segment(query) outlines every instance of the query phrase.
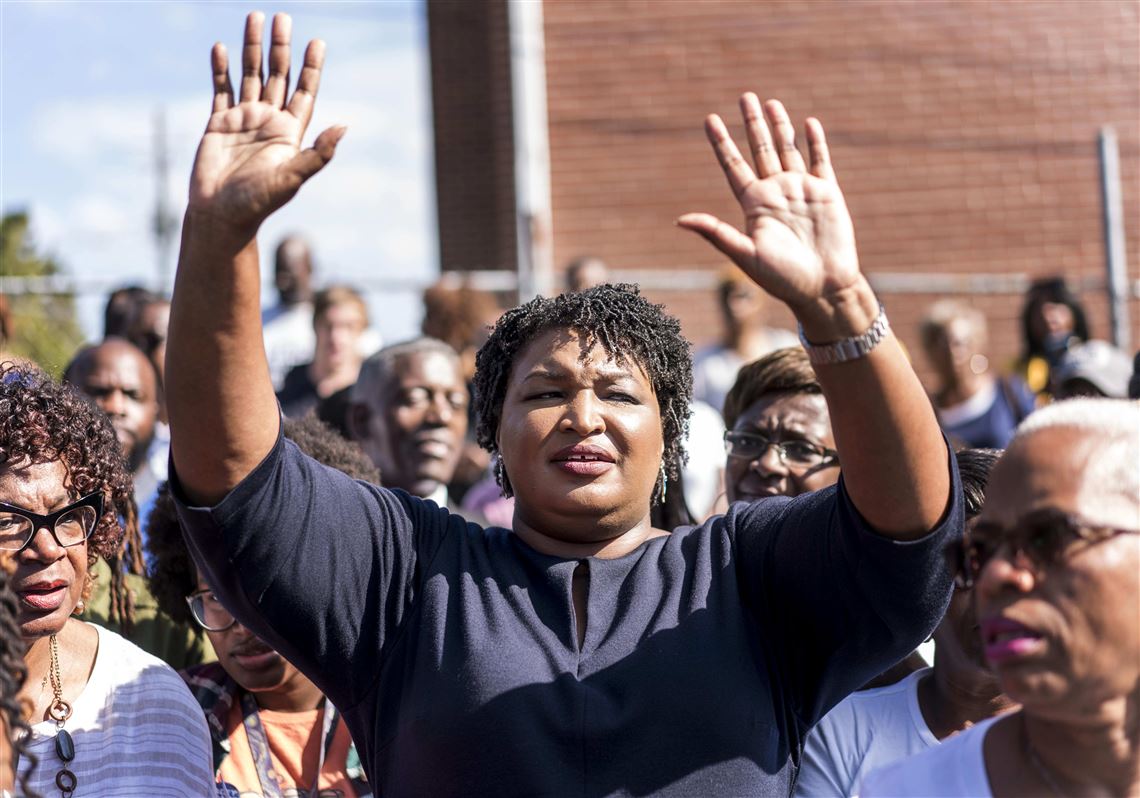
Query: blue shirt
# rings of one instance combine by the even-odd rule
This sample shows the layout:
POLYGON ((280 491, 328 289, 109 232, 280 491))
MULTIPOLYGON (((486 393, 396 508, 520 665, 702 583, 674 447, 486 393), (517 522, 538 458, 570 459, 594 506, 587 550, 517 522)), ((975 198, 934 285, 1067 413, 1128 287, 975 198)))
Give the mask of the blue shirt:
POLYGON ((433 795, 789 795, 806 732, 836 702, 908 653, 929 634, 943 614, 952 583, 941 549, 963 527, 960 490, 954 465, 953 500, 939 528, 917 542, 901 543, 879 536, 862 521, 841 484, 816 493, 735 505, 723 516, 652 539, 620 559, 583 559, 589 573, 585 643, 577 645, 571 578, 580 561, 539 554, 505 528, 480 528, 430 502, 353 480, 310 459, 285 440, 215 508, 178 507, 191 550, 207 581, 235 616, 304 671, 342 711, 376 791, 387 797, 433 795))

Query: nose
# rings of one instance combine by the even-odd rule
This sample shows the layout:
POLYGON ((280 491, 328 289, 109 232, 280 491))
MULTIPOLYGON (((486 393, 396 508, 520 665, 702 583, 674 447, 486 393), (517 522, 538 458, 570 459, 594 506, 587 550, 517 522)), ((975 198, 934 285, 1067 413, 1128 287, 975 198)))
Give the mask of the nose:
POLYGON ((245 638, 254 637, 253 633, 247 628, 239 622, 235 620, 234 624, 229 631, 237 636, 245 638))
POLYGON ((780 454, 779 445, 773 442, 769 442, 760 454, 752 459, 749 463, 750 469, 764 475, 785 475, 789 472, 780 454))
POLYGON ((440 391, 439 393, 433 394, 429 403, 425 419, 429 423, 442 426, 448 424, 456 410, 453 407, 447 395, 440 391))
POLYGON ((599 403, 592 391, 583 390, 576 393, 572 400, 567 405, 559 427, 563 429, 572 430, 584 437, 606 431, 603 415, 599 412, 599 403))
POLYGON ((126 408, 125 397, 122 391, 116 390, 112 390, 104 394, 99 403, 102 410, 109 416, 123 416, 126 412, 126 408))
POLYGON ((1019 551, 1013 552, 1006 546, 1002 546, 1000 550, 993 555, 981 570, 975 587, 980 595, 988 598, 997 597, 1002 593, 1010 590, 1021 593, 1029 592, 1036 585, 1036 570, 1031 560, 1019 551))
POLYGON ((50 530, 45 526, 40 526, 35 530, 31 539, 20 554, 30 553, 32 558, 47 562, 58 560, 64 553, 64 549, 59 544, 50 530))

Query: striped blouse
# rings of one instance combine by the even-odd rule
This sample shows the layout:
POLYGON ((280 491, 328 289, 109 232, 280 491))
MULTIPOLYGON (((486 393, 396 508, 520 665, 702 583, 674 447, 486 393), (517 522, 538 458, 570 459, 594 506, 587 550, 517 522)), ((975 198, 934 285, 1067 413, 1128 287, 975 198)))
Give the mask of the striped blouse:
MULTIPOLYGON (((73 714, 64 726, 74 740, 75 757, 69 768, 78 778, 74 798, 89 796, 185 796, 199 798, 215 793, 209 738, 203 713, 179 676, 169 666, 113 632, 97 626, 99 637, 98 651, 88 684, 73 704, 73 714)), ((56 724, 47 720, 33 726, 28 748, 38 760, 27 785, 43 797, 60 794, 54 778, 63 765, 55 749, 56 724)), ((18 770, 22 775, 30 765, 29 757, 21 757, 18 770)))

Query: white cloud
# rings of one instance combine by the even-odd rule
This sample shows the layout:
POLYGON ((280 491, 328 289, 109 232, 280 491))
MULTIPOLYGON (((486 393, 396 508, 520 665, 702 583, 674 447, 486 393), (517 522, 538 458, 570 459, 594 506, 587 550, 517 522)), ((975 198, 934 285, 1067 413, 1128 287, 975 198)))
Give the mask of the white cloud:
MULTIPOLYGON (((330 58, 305 146, 329 124, 347 124, 350 130, 335 161, 262 228, 261 249, 267 256, 280 236, 296 229, 312 238, 323 279, 355 282, 371 290, 369 302, 386 337, 410 335, 420 312, 411 292, 383 294, 375 289, 383 279, 431 281, 436 273, 429 93, 423 42, 411 38, 406 23, 336 18, 334 8, 304 10, 295 9, 295 36, 318 35, 329 42, 330 58)), ((209 76, 204 68, 199 91, 169 96, 157 77, 151 100, 144 95, 45 93, 17 122, 29 158, 44 164, 31 183, 5 186, 9 197, 29 203, 38 240, 73 273, 102 280, 107 288, 130 281, 160 286, 161 276, 151 229, 155 190, 154 119, 159 106, 165 109, 170 165, 167 199, 178 218, 182 214, 194 154, 210 111, 209 76)), ((193 29, 200 9, 174 6, 164 13, 167 28, 193 29)), ((99 303, 90 297, 83 302, 85 324, 93 335, 99 303)), ((121 68, 114 53, 106 69, 121 68)))
POLYGON ((132 220, 119 202, 106 195, 91 195, 77 198, 72 202, 68 216, 77 233, 82 236, 89 236, 95 238, 124 236, 130 233, 129 227, 132 220))

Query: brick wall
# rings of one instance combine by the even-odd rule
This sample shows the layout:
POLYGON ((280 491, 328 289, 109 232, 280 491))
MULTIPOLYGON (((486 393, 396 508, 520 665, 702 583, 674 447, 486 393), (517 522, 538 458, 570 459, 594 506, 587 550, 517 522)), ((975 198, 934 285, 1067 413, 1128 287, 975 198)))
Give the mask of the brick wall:
MULTIPOLYGON (((706 210, 738 223, 738 213, 702 134, 701 119, 710 111, 721 113, 742 141, 735 100, 744 89, 783 100, 798 123, 809 113, 822 119, 828 131, 834 161, 854 216, 864 269, 871 273, 1064 275, 1083 291, 1096 337, 1109 336, 1107 307, 1101 288, 1104 258, 1096 135, 1100 125, 1113 124, 1120 139, 1130 280, 1140 279, 1140 131, 1140 4, 1133 2, 764 2, 557 2, 544 3, 555 262, 560 265, 579 253, 597 253, 619 269, 718 269, 721 258, 703 242, 671 227, 673 218, 688 210, 706 210)), ((711 291, 648 291, 682 318, 687 334, 697 343, 714 339, 720 328, 711 291)), ((1001 364, 1018 350, 1019 294, 968 295, 991 319, 991 359, 1001 364)), ((897 329, 925 373, 916 333, 917 320, 934 295, 883 293, 897 329)), ((1133 341, 1140 346, 1140 303, 1131 301, 1133 341)), ((786 325, 789 314, 776 307, 773 321, 786 325)))
POLYGON ((509 38, 506 3, 501 0, 433 0, 427 4, 431 71, 438 217, 441 267, 448 271, 515 269, 516 243, 513 134, 509 38))

